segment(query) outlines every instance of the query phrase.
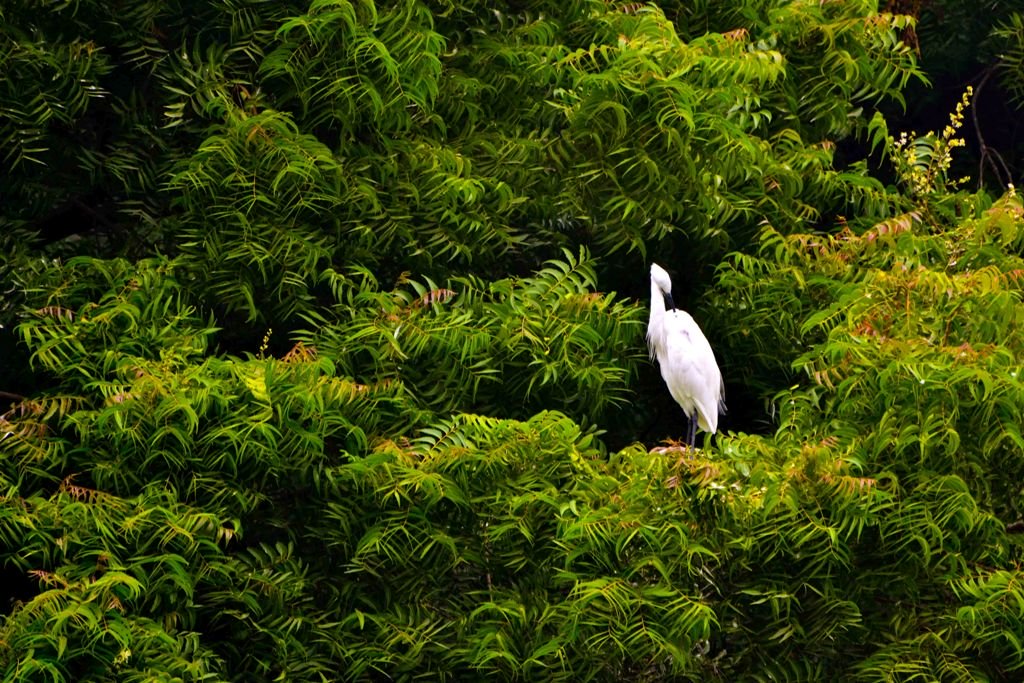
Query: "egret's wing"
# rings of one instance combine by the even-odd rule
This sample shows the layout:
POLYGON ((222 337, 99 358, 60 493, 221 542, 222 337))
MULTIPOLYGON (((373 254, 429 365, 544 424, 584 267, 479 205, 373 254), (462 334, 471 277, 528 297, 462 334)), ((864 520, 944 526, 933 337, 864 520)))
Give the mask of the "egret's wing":
POLYGON ((698 424, 704 431, 716 432, 720 405, 723 398, 722 376, 709 343, 692 317, 681 311, 673 311, 666 317, 664 325, 665 354, 661 360, 662 374, 673 396, 689 416, 695 408, 698 414, 698 424))

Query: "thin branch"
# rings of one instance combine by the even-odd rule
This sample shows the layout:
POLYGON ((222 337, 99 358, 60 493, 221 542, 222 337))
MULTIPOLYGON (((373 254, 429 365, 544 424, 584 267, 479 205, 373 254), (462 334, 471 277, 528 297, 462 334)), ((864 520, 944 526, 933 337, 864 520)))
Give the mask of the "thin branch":
POLYGON ((994 73, 998 63, 985 68, 977 85, 974 89, 974 101, 971 107, 971 116, 979 146, 980 152, 978 175, 978 190, 983 187, 986 162, 996 176, 998 182, 1004 186, 1012 180, 1012 173, 999 152, 986 144, 982 134, 978 116, 978 102, 983 88, 994 73), (1002 169, 1004 176, 1000 176, 1000 165, 1002 169))

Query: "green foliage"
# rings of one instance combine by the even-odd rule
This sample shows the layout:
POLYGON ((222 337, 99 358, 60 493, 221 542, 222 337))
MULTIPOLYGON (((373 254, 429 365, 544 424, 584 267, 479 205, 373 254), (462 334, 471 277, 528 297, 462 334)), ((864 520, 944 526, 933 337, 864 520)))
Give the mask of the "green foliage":
POLYGON ((999 65, 1001 82, 1018 108, 1024 107, 1024 87, 1021 82, 1024 78, 1024 14, 1015 12, 993 30, 993 36, 1002 46, 1004 50, 1000 55, 999 65))
MULTIPOLYGON (((811 382, 777 395, 781 438, 820 444, 798 461, 784 465, 864 498, 865 506, 843 525, 830 523, 820 528, 829 540, 818 549, 803 550, 833 578, 837 566, 854 570, 846 581, 810 589, 816 600, 829 598, 828 614, 844 614, 864 656, 851 672, 857 679, 882 680, 914 676, 947 680, 1005 679, 1024 664, 1016 644, 1016 612, 1000 611, 998 585, 1019 563, 1019 546, 1004 529, 1021 521, 1022 439, 1018 416, 1024 407, 1020 381, 1021 249, 1024 214, 1018 197, 1010 195, 988 206, 984 196, 960 197, 963 206, 975 205, 975 214, 950 227, 925 223, 913 213, 858 234, 784 236, 768 228, 763 234, 761 257, 737 256, 720 271, 722 314, 740 320, 723 356, 747 354, 752 381, 761 382, 788 362, 811 382), (863 645, 871 633, 887 633, 873 649, 863 645), (856 585, 856 592, 844 589, 831 596, 829 586, 856 585), (864 539, 847 550, 838 539, 864 539)), ((775 520, 769 531, 772 541, 789 538, 785 521, 775 520)), ((798 524, 807 526, 807 503, 790 506, 798 524)), ((834 497, 814 504, 819 513, 837 502, 834 497)), ((756 565, 758 582, 765 577, 765 564, 756 565)), ((790 580, 795 568, 788 564, 783 574, 790 580)))
POLYGON ((5 78, 2 109, 3 136, 0 140, 4 155, 3 162, 13 168, 34 164, 46 166, 45 156, 53 153, 46 141, 46 127, 71 126, 88 108, 92 98, 100 98, 107 95, 97 84, 110 69, 109 63, 92 42, 75 39, 66 43, 47 42, 40 36, 19 36, 20 40, 5 41, 0 56, 0 67, 12 78, 5 78))
POLYGON ((309 308, 314 298, 310 280, 330 257, 328 234, 311 226, 339 200, 339 185, 344 182, 342 170, 328 149, 308 135, 300 134, 289 118, 268 110, 252 116, 238 109, 218 132, 205 140, 190 160, 188 167, 172 176, 170 186, 181 191, 179 202, 184 210, 181 251, 184 265, 204 294, 229 313, 242 312, 248 321, 285 319, 309 308))
MULTIPOLYGON (((502 680, 691 681, 1017 680, 1023 667, 1020 528, 1024 527, 1024 394, 1020 379, 1024 210, 1013 188, 999 198, 959 191, 949 171, 966 100, 943 132, 897 138, 861 108, 902 98, 907 82, 923 78, 907 44, 914 20, 877 12, 877 2, 424 2, 213 0, 192 4, 15 1, 0 9, 0 141, 10 172, 0 179, 0 549, 0 670, 4 681, 502 680), (643 342, 643 257, 655 253, 689 289, 710 289, 697 314, 712 340, 734 397, 772 401, 772 433, 721 432, 698 449, 640 444, 660 436, 644 421, 664 389, 647 389, 643 342), (894 167, 890 187, 836 150, 853 134, 867 137, 894 167)), ((1015 41, 1013 18, 996 37, 1015 41)))
MULTIPOLYGON (((566 249, 588 246, 599 260, 623 250, 641 254, 681 234, 703 246, 708 255, 688 257, 697 266, 709 264, 730 244, 745 244, 765 217, 777 224, 798 224, 849 204, 870 216, 885 216, 889 206, 879 186, 833 168, 834 139, 862 127, 859 103, 899 95, 900 86, 918 75, 909 50, 894 38, 908 19, 876 14, 864 3, 768 5, 752 1, 728 34, 687 35, 674 7, 611 5, 602 2, 552 3, 531 9, 463 4, 313 2, 307 7, 259 1, 201 3, 188 11, 139 1, 117 8, 91 1, 59 6, 42 24, 34 19, 35 2, 24 0, 7 10, 10 59, 33 60, 38 77, 11 81, 4 113, 14 122, 6 149, 18 159, 47 152, 38 171, 11 174, 0 189, 18 201, 10 215, 49 234, 74 232, 60 223, 80 214, 101 230, 103 251, 180 253, 198 281, 198 300, 253 335, 263 326, 294 330, 302 316, 322 304, 319 275, 355 263, 396 277, 405 270, 440 281, 455 275, 523 276, 566 249), (86 94, 65 97, 59 130, 33 102, 32 89, 59 78, 86 94), (58 35, 86 35, 89 59, 73 60, 74 73, 60 67, 58 35), (54 53, 46 59, 26 56, 31 45, 54 53)), ((62 92, 47 85, 40 98, 62 92)))
POLYGON ((640 311, 592 289, 597 285, 593 268, 585 253, 578 258, 566 251, 565 260, 550 261, 534 277, 483 282, 475 278, 454 279, 444 287, 412 281, 404 289, 388 293, 376 291, 375 284, 358 271, 347 277, 335 274, 335 286, 344 299, 332 310, 330 319, 311 318, 317 327, 300 335, 302 342, 337 361, 338 371, 362 381, 400 382, 413 402, 439 416, 466 409, 508 416, 528 415, 546 406, 594 419, 627 400, 629 383, 643 355, 640 311))
POLYGON ((215 515, 182 505, 174 492, 154 485, 130 500, 78 485, 71 475, 50 495, 33 494, 23 497, 13 482, 5 481, 4 504, 0 522, 0 537, 6 547, 18 550, 5 558, 37 580, 41 590, 4 619, 0 661, 5 680, 101 680, 117 669, 131 680, 141 679, 147 661, 158 672, 180 670, 201 673, 210 667, 211 652, 199 646, 197 635, 190 632, 190 619, 178 612, 184 599, 190 599, 223 557, 219 546, 231 538, 234 530, 215 515))

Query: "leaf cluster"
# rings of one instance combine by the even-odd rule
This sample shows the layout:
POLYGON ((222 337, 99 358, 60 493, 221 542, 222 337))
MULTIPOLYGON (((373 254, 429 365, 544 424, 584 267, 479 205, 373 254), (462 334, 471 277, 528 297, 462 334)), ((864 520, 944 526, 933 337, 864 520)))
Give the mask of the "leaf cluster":
POLYGON ((7 159, 0 241, 0 546, 0 670, 4 681, 478 680, 1015 680, 1022 668, 1019 528, 1024 524, 1020 379, 1024 210, 1013 190, 1000 199, 957 191, 947 176, 953 133, 899 143, 862 110, 923 77, 903 36, 915 25, 868 2, 427 2, 211 0, 193 4, 16 1, 0 10, 0 64, 13 75, 0 86, 0 137, 7 159), (701 318, 734 392, 773 401, 774 432, 756 436, 733 428, 696 448, 643 446, 642 307, 626 298, 645 283, 636 264, 656 250, 690 290, 718 263, 701 318), (897 186, 887 187, 860 162, 839 167, 839 142, 861 131, 895 161, 897 186), (600 437, 613 431, 633 444, 612 452, 600 437))

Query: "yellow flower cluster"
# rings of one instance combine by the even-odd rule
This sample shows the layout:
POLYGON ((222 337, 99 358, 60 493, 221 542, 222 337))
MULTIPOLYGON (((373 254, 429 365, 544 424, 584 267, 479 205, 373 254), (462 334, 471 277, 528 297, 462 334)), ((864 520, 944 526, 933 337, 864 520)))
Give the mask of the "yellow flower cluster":
POLYGON ((964 111, 970 104, 973 88, 968 86, 950 117, 950 122, 943 130, 941 136, 937 136, 932 131, 919 138, 912 132, 903 132, 898 139, 889 138, 891 147, 890 154, 902 179, 908 186, 913 195, 920 196, 932 193, 938 189, 937 185, 955 187, 968 182, 968 177, 952 180, 947 179, 945 175, 951 165, 953 149, 966 145, 965 139, 956 137, 964 122, 964 111))
POLYGON ((950 141, 951 146, 963 146, 964 142, 962 139, 955 139, 954 137, 957 131, 962 127, 964 118, 964 111, 970 104, 970 99, 973 94, 973 86, 967 86, 966 90, 957 105, 954 113, 950 114, 950 124, 946 126, 943 132, 943 139, 950 141))

